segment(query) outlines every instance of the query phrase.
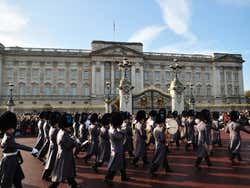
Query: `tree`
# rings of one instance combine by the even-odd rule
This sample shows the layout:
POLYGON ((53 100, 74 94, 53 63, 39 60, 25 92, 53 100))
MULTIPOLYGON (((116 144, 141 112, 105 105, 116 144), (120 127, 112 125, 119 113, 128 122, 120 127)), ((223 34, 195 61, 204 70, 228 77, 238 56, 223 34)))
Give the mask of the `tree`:
POLYGON ((248 90, 245 92, 245 96, 250 99, 250 90, 248 90))

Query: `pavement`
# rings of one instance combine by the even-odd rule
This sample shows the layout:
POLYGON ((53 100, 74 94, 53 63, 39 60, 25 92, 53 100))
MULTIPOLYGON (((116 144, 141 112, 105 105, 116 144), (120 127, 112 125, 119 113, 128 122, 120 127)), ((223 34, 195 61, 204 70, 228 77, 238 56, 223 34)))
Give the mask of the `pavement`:
MULTIPOLYGON (((189 188, 187 187, 202 188, 208 187, 217 188, 250 188, 250 136, 242 132, 242 145, 241 152, 243 160, 238 166, 232 166, 231 162, 229 161, 227 149, 228 143, 228 135, 222 133, 223 143, 223 147, 216 147, 214 150, 214 154, 211 158, 212 166, 208 168, 203 160, 202 165, 202 170, 196 170, 194 167, 194 163, 196 158, 195 153, 191 150, 185 153, 183 143, 180 148, 176 148, 175 146, 171 147, 171 152, 168 156, 170 166, 173 170, 173 172, 165 174, 165 171, 160 171, 158 178, 151 178, 148 172, 149 166, 146 167, 139 163, 139 168, 135 169, 133 166, 129 165, 127 171, 128 175, 132 180, 128 182, 121 182, 119 176, 116 176, 114 180, 115 183, 113 187, 120 188, 160 188, 164 187, 173 188, 189 188)), ((82 158, 83 154, 81 154, 79 159, 76 159, 77 182, 81 185, 82 188, 103 188, 110 187, 103 183, 103 179, 107 171, 106 165, 100 169, 98 174, 94 173, 91 167, 94 161, 94 157, 88 165, 85 164, 82 158)), ((26 177, 23 182, 23 188, 46 188, 49 184, 41 179, 43 168, 43 166, 40 161, 35 158, 29 153, 21 151, 25 162, 21 165, 26 177)), ((31 146, 33 146, 35 142, 35 138, 17 138, 17 142, 31 146)), ((63 188, 69 187, 64 183, 58 187, 63 188)), ((152 149, 149 153, 149 159, 152 159, 152 149)))

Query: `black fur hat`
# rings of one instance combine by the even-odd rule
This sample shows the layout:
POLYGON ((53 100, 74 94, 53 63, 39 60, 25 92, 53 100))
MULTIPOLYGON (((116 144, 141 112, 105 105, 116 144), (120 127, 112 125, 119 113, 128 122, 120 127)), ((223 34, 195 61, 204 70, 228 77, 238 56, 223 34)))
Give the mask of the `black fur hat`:
POLYGON ((61 116, 60 112, 54 111, 55 112, 51 112, 50 115, 50 121, 52 126, 56 125, 59 121, 61 116))
POLYGON ((172 112, 173 118, 176 118, 178 116, 178 112, 176 111, 174 111, 172 112))
POLYGON ((44 119, 47 120, 51 119, 50 118, 51 111, 46 111, 44 115, 44 119))
POLYGON ((201 112, 201 120, 204 121, 210 121, 211 119, 211 115, 209 110, 205 109, 204 108, 201 112))
POLYGON ((111 121, 111 114, 109 113, 107 113, 103 115, 101 119, 101 124, 104 126, 109 125, 111 121))
POLYGON ((141 110, 137 112, 136 117, 137 122, 138 121, 145 120, 146 118, 146 112, 143 110, 141 110))
POLYGON ((149 112, 149 116, 154 117, 156 117, 157 113, 157 111, 155 110, 153 110, 149 112))
POLYGON ((130 119, 131 115, 129 112, 124 112, 122 113, 123 117, 124 121, 126 119, 130 119))
POLYGON ((62 114, 62 115, 59 120, 58 126, 60 127, 58 128, 64 129, 62 128, 72 127, 73 123, 73 119, 71 115, 67 113, 66 113, 62 114))
POLYGON ((202 117, 201 116, 201 112, 196 112, 195 118, 199 119, 200 121, 202 117))
POLYGON ((90 118, 90 122, 93 124, 97 122, 98 122, 99 118, 97 113, 92 113, 94 114, 91 114, 90 118))
POLYGON ((159 113, 167 115, 166 114, 166 109, 165 108, 161 108, 160 110, 159 108, 159 113))
POLYGON ((5 132, 7 130, 11 128, 16 129, 17 123, 17 118, 15 114, 15 113, 8 111, 4 112, 0 117, 0 128, 1 132, 5 132))
POLYGON ((44 119, 45 117, 45 111, 42 111, 39 115, 40 120, 41 119, 44 119))
POLYGON ((190 117, 194 117, 195 115, 195 114, 194 110, 190 110, 187 112, 187 116, 190 117))
POLYGON ((155 122, 156 124, 160 124, 165 123, 165 118, 164 114, 160 113, 159 112, 156 116, 155 122))
POLYGON ((212 113, 213 118, 214 120, 218 120, 220 116, 220 113, 216 111, 212 113))
POLYGON ((183 112, 182 110, 182 117, 187 117, 188 115, 188 111, 184 110, 183 112))
POLYGON ((122 125, 123 121, 123 117, 121 113, 119 112, 113 112, 111 115, 111 125, 115 128, 120 127, 122 125))
POLYGON ((74 122, 79 122, 80 118, 80 114, 78 113, 79 112, 75 113, 73 118, 74 120, 74 122))
POLYGON ((233 121, 237 121, 239 118, 239 112, 237 111, 231 111, 230 114, 230 120, 233 121))
POLYGON ((88 118, 88 114, 84 112, 81 114, 80 121, 80 123, 83 123, 81 124, 85 123, 88 118))

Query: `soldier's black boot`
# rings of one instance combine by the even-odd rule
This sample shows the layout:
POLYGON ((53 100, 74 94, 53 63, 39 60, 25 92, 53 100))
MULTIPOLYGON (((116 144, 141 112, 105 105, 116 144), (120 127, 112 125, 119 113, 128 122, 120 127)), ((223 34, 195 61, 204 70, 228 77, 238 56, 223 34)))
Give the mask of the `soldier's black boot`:
POLYGON ((120 171, 121 175, 121 181, 129 181, 130 179, 131 178, 127 177, 126 172, 125 170, 122 170, 120 171))
POLYGON ((148 165, 149 163, 147 159, 147 156, 145 156, 144 155, 143 160, 144 165, 148 165))
POLYGON ((136 163, 140 160, 139 159, 138 157, 135 157, 133 161, 133 164, 135 168, 138 168, 138 164, 136 163))
POLYGON ((202 160, 202 159, 203 158, 199 157, 196 159, 195 166, 199 171, 201 169, 200 164, 202 160))
POLYGON ((212 166, 212 164, 209 157, 206 157, 205 159, 207 163, 208 166, 212 166))
POLYGON ((108 172, 103 181, 105 181, 103 182, 110 186, 114 185, 113 184, 113 180, 115 173, 114 171, 108 171, 108 172))
POLYGON ((242 161, 241 155, 239 154, 237 154, 237 157, 238 161, 242 161))
POLYGON ((150 174, 152 178, 157 177, 157 174, 155 172, 157 171, 158 167, 156 164, 152 164, 151 168, 150 169, 150 174))

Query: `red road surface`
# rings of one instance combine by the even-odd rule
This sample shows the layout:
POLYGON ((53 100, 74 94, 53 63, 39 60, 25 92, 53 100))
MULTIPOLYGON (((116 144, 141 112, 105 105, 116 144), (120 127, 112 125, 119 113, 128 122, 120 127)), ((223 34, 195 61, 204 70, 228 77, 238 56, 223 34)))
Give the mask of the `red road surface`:
MULTIPOLYGON (((151 178, 148 173, 148 167, 143 167, 141 163, 139 168, 135 169, 130 165, 128 165, 127 174, 131 177, 131 181, 124 183, 120 181, 120 177, 116 176, 114 181, 115 181, 114 187, 121 188, 158 188, 166 187, 171 188, 175 187, 180 188, 194 187, 197 188, 201 187, 224 188, 250 188, 250 136, 243 133, 242 136, 242 152, 243 162, 237 166, 232 166, 228 158, 227 148, 228 140, 227 141, 228 135, 223 135, 223 147, 219 148, 220 147, 215 148, 214 155, 211 159, 213 166, 208 168, 204 161, 202 164, 202 170, 198 171, 194 168, 195 154, 193 151, 185 152, 182 144, 181 148, 172 147, 171 152, 168 157, 170 165, 174 172, 166 174, 161 170, 157 178, 151 178)), ((33 157, 33 156, 26 152, 22 152, 24 160, 22 167, 26 177, 23 183, 25 188, 44 188, 48 187, 48 183, 41 180, 41 176, 43 169, 42 163, 33 157)), ((103 188, 108 187, 102 181, 105 175, 106 171, 105 167, 100 168, 99 173, 95 174, 91 167, 95 158, 93 158, 90 163, 86 166, 81 158, 76 160, 77 162, 77 182, 84 188, 103 188)), ((35 139, 33 138, 21 138, 16 141, 33 147, 35 139)), ((61 184, 59 188, 66 188, 68 184, 61 184)), ((149 153, 149 160, 152 156, 152 150, 149 153)))

